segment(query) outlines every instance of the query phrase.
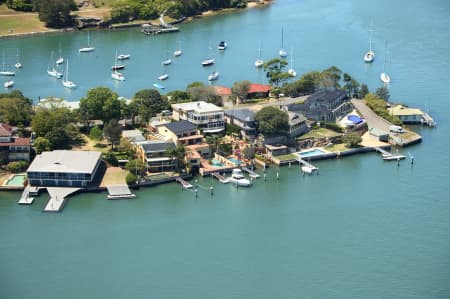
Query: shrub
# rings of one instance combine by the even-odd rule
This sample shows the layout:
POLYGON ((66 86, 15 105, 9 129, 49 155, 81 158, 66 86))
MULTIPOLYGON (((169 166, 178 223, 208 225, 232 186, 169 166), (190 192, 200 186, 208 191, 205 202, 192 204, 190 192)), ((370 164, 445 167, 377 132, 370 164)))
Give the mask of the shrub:
POLYGON ((353 132, 345 134, 342 138, 342 140, 348 147, 353 148, 358 146, 358 145, 362 140, 361 136, 357 133, 353 132))
POLYGON ((137 178, 134 174, 130 173, 128 173, 126 177, 126 182, 128 185, 132 185, 136 184, 137 180, 137 178))
POLYGON ((28 162, 24 161, 13 161, 15 162, 10 162, 7 166, 7 170, 13 173, 17 173, 25 171, 28 165, 28 162))
POLYGON ((104 160, 109 164, 113 166, 118 166, 118 161, 116 156, 112 151, 108 151, 104 156, 104 160))
POLYGON ((341 127, 335 123, 328 122, 326 122, 321 125, 325 128, 329 129, 336 132, 341 133, 344 131, 342 127, 341 127))

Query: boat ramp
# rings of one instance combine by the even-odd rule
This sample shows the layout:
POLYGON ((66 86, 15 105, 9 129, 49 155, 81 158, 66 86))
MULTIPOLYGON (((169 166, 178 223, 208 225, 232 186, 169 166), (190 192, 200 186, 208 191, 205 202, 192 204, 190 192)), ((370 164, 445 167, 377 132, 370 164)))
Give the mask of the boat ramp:
POLYGON ((127 199, 134 198, 137 196, 131 192, 128 186, 128 185, 123 184, 120 185, 114 185, 106 186, 108 193, 107 199, 127 199))
POLYGON ((59 212, 63 209, 67 199, 67 196, 80 190, 80 188, 57 187, 56 187, 46 187, 48 193, 50 197, 48 201, 43 210, 45 212, 59 212))

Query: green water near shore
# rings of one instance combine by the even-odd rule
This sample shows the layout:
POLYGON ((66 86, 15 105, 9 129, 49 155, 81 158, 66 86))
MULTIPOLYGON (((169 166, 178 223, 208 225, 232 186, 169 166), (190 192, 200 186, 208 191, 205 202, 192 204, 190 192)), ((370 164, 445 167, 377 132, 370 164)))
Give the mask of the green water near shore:
MULTIPOLYGON (((384 39, 388 39, 390 47, 389 72, 392 79, 390 90, 394 100, 422 108, 427 107, 438 122, 437 129, 415 128, 423 137, 423 143, 403 149, 415 157, 414 166, 406 159, 399 165, 382 161, 379 154, 371 153, 313 163, 320 168, 319 176, 301 176, 298 167, 284 167, 279 170, 280 178, 276 179, 277 168, 269 168, 267 181, 260 179, 249 189, 224 185, 210 178, 199 178, 200 190, 198 200, 190 191, 183 191, 177 183, 137 190, 135 200, 107 201, 105 193, 82 194, 70 198, 63 212, 58 214, 41 213, 47 196, 38 197, 32 206, 17 206, 20 193, 0 192, 0 298, 325 298, 448 298, 450 275, 450 187, 447 182, 450 169, 449 111, 450 77, 449 49, 450 7, 446 1, 401 1, 394 3, 379 0, 375 5, 359 1, 346 2, 285 0, 276 2, 267 8, 209 18, 187 24, 178 35, 168 35, 142 41, 141 35, 131 30, 112 33, 96 31, 92 36, 112 43, 107 50, 115 53, 113 41, 141 50, 156 64, 163 58, 166 40, 185 39, 186 54, 182 70, 170 84, 177 88, 208 74, 199 65, 209 41, 226 39, 231 47, 223 55, 224 85, 243 79, 258 80, 258 73, 251 67, 243 67, 245 61, 253 64, 258 39, 273 40, 272 48, 263 51, 277 52, 280 27, 285 26, 287 44, 295 44, 297 72, 336 65, 374 88, 379 86, 384 39), (370 19, 374 19, 377 59, 372 66, 362 62, 370 19), (215 195, 211 197, 207 188, 214 186, 215 195)), ((2 42, 3 46, 15 49, 15 43, 36 48, 36 53, 46 53, 58 44, 58 38, 46 36, 2 42)), ((30 77, 24 91, 33 95, 54 89, 43 79, 30 77)), ((131 94, 140 85, 131 80, 116 88, 122 94, 131 94)), ((83 39, 82 33, 65 35, 68 44, 77 49, 83 39)), ((108 76, 102 81, 89 72, 86 82, 111 84, 108 76)), ((144 73, 136 69, 138 80, 144 80, 144 73)), ((31 56, 29 66, 41 60, 31 56)))

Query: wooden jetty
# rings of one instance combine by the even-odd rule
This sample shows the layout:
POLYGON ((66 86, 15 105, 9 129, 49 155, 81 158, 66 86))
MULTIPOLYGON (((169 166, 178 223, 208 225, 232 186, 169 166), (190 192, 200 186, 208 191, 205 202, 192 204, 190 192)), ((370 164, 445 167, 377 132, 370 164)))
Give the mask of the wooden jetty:
POLYGON ((128 185, 111 185, 106 187, 109 194, 107 197, 109 199, 125 199, 136 198, 135 194, 131 193, 130 189, 129 189, 128 185))
POLYGON ((259 178, 260 176, 260 175, 246 167, 242 167, 242 170, 248 173, 251 178, 259 178))
POLYGON ((436 122, 434 120, 428 113, 424 112, 422 116, 422 124, 430 127, 434 127, 436 126, 436 122))
POLYGON ((186 181, 180 177, 178 177, 177 176, 176 181, 181 184, 184 189, 188 189, 193 188, 193 185, 186 181))
POLYGON ((214 172, 212 173, 211 174, 211 175, 220 181, 220 182, 225 184, 229 182, 228 179, 223 176, 219 173, 218 172, 214 172))

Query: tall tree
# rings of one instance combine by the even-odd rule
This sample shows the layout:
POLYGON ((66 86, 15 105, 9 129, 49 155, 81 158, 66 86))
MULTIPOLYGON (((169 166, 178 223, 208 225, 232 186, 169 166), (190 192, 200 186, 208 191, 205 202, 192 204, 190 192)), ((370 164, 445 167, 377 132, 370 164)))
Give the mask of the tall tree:
POLYGON ((132 100, 132 104, 136 106, 138 114, 142 123, 147 124, 151 117, 152 117, 164 110, 169 109, 170 107, 165 97, 162 97, 158 90, 152 89, 144 89, 136 92, 132 100))
POLYGON ((378 88, 375 93, 378 97, 385 100, 386 101, 388 101, 390 97, 389 89, 385 86, 381 86, 383 87, 378 88))
POLYGON ((93 120, 97 119, 101 120, 105 123, 112 119, 121 119, 122 108, 124 107, 124 102, 118 99, 118 95, 110 89, 105 87, 98 87, 96 88, 90 89, 87 93, 86 97, 80 100, 80 109, 79 113, 81 118, 84 120, 93 120))
POLYGON ((77 10, 77 7, 73 0, 36 0, 35 5, 36 9, 39 14, 39 19, 45 23, 47 27, 60 28, 74 25, 73 24, 73 19, 71 15, 71 11, 77 10))
POLYGON ((33 131, 36 133, 36 137, 43 137, 49 140, 52 149, 66 149, 71 147, 75 143, 79 142, 79 130, 73 123, 76 119, 75 115, 68 109, 64 107, 56 107, 48 108, 38 107, 31 123, 33 131))
POLYGON ((111 145, 111 149, 113 150, 115 145, 117 145, 120 143, 120 139, 122 131, 122 126, 114 119, 113 119, 109 121, 104 125, 103 134, 108 141, 109 141, 111 145))
POLYGON ((287 72, 282 71, 287 65, 288 64, 286 60, 277 58, 275 58, 263 64, 264 71, 266 71, 266 76, 269 80, 270 84, 275 86, 278 87, 283 83, 287 81, 293 77, 287 72))
POLYGON ((13 91, 10 93, 0 94, 0 122, 8 123, 12 125, 19 125, 28 126, 31 120, 32 114, 32 101, 29 99, 24 97, 20 91, 13 91))
POLYGON ((265 107, 258 111, 255 118, 258 124, 258 128, 259 132, 266 136, 281 135, 285 135, 289 128, 289 121, 287 113, 276 108, 272 106, 268 106, 270 107, 265 107))
POLYGON ((233 95, 237 97, 238 99, 242 101, 246 99, 248 95, 248 92, 250 88, 251 82, 247 80, 242 81, 236 82, 233 84, 232 91, 233 95))

